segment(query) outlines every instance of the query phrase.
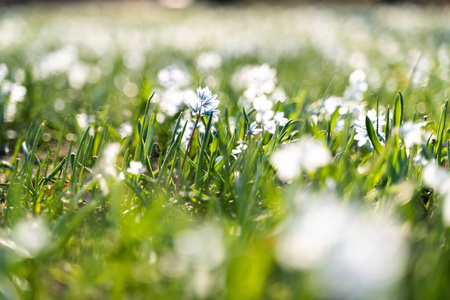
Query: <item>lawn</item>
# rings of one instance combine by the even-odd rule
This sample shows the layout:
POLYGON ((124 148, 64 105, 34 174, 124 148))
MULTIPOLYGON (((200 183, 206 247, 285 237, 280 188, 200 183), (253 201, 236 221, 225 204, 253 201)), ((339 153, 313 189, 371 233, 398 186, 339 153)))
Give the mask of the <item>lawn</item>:
POLYGON ((450 198, 448 97, 450 90, 450 8, 405 6, 309 6, 243 5, 219 7, 199 4, 180 10, 170 10, 151 3, 111 3, 0 7, 0 299, 447 299, 450 280, 450 198))

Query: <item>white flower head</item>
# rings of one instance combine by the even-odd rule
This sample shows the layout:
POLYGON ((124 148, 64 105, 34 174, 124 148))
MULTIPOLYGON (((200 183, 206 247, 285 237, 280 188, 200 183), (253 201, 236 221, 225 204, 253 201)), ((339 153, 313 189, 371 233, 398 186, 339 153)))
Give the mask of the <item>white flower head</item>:
POLYGON ((240 140, 238 146, 234 149, 232 150, 231 154, 236 160, 236 155, 243 152, 248 146, 246 145, 241 141, 240 140))
POLYGON ((25 253, 30 257, 34 257, 40 253, 48 244, 50 240, 50 233, 48 228, 42 220, 38 219, 24 219, 18 224, 14 228, 12 234, 12 238, 16 245, 23 249, 21 252, 25 253))
POLYGON ((103 153, 103 157, 100 163, 100 170, 104 175, 111 176, 115 177, 117 174, 117 168, 115 165, 117 156, 120 150, 120 144, 116 143, 112 143, 108 145, 107 145, 103 153))
POLYGON ((270 161, 271 163, 277 171, 277 175, 282 181, 287 181, 299 176, 302 170, 310 173, 315 171, 321 167, 323 167, 331 163, 332 157, 329 149, 317 141, 303 138, 297 142, 283 146, 272 154, 270 161))
POLYGON ((160 83, 164 88, 169 89, 175 89, 182 88, 188 85, 190 81, 190 78, 188 74, 175 65, 171 65, 159 71, 157 76, 160 83))
POLYGON ((366 79, 366 74, 361 70, 355 70, 350 76, 349 81, 349 85, 345 91, 344 93, 344 97, 349 100, 354 101, 360 101, 363 99, 364 95, 368 88, 368 85, 366 79))
POLYGON ((277 125, 281 127, 285 126, 287 124, 288 120, 288 119, 284 117, 284 112, 277 112, 274 116, 272 120, 264 124, 264 129, 268 131, 269 133, 274 134, 275 134, 276 127, 277 125))
POLYGON ((216 53, 212 52, 206 52, 201 54, 197 57, 196 64, 198 70, 204 73, 206 73, 218 68, 222 65, 222 59, 220 55, 216 53))
POLYGON ((189 108, 193 111, 193 115, 203 116, 203 114, 208 115, 217 115, 220 111, 216 109, 219 104, 219 100, 216 100, 217 95, 213 94, 208 87, 203 88, 199 87, 197 90, 198 97, 190 99, 188 104, 189 108))
POLYGON ((247 132, 247 134, 255 135, 258 134, 258 133, 264 131, 260 128, 258 128, 258 125, 260 125, 256 122, 252 122, 249 126, 249 128, 247 132))
POLYGON ((450 178, 447 170, 443 168, 438 166, 434 160, 428 163, 423 170, 422 175, 422 179, 424 183, 433 188, 437 190, 439 193, 444 194, 448 193, 450 190, 450 178))
POLYGON ((271 68, 268 64, 264 64, 260 66, 256 66, 250 65, 246 66, 233 75, 233 84, 235 88, 239 89, 243 88, 251 94, 257 96, 263 94, 269 95, 274 91, 277 80, 276 77, 276 70, 271 68))
POLYGON ((407 122, 403 124, 402 124, 400 128, 400 132, 404 138, 405 146, 408 148, 412 147, 412 146, 421 144, 423 139, 423 129, 424 123, 421 123, 415 124, 411 122, 407 122))
MULTIPOLYGON (((372 148, 369 137, 367 133, 366 122, 366 116, 360 115, 358 119, 355 123, 356 134, 354 139, 358 142, 358 146, 361 147, 368 145, 372 148)), ((373 109, 368 111, 367 116, 370 120, 376 132, 378 131, 378 137, 381 143, 384 143, 385 139, 385 135, 383 131, 384 127, 386 124, 385 117, 379 114, 378 117, 375 109, 373 109)))
POLYGON ((392 286, 402 275, 405 270, 408 255, 407 240, 403 231, 395 221, 388 216, 384 216, 380 219, 374 218, 372 214, 343 204, 327 194, 324 195, 306 195, 310 201, 289 219, 276 244, 276 259, 284 268, 310 272, 315 275, 317 279, 312 286, 326 298, 351 299, 361 299, 369 294, 381 292, 392 286))
POLYGON ((128 173, 135 175, 142 174, 144 172, 144 168, 141 162, 134 161, 130 161, 130 166, 127 170, 128 173))

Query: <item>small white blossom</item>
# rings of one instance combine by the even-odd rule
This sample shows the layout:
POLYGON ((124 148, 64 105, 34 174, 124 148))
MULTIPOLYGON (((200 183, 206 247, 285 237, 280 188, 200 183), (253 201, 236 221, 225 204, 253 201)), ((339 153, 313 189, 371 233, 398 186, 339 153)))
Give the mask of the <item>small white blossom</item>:
POLYGON ((359 101, 363 100, 364 94, 367 90, 368 89, 368 85, 366 79, 366 74, 361 70, 355 70, 350 76, 349 82, 349 86, 347 88, 344 93, 344 97, 349 100, 354 101, 359 101))
POLYGON ((210 72, 211 71, 220 67, 222 63, 222 59, 220 55, 216 53, 212 52, 206 52, 201 54, 197 57, 196 64, 198 70, 204 73, 210 72))
POLYGON ((411 122, 407 122, 403 124, 402 124, 400 128, 400 132, 404 138, 405 146, 409 148, 415 145, 418 145, 422 143, 423 137, 423 129, 424 123, 421 123, 415 124, 411 122))
POLYGON ((332 157, 329 149, 317 141, 303 138, 299 141, 291 144, 285 145, 273 153, 270 159, 271 163, 277 171, 277 175, 281 180, 286 181, 290 180, 300 175, 301 171, 312 172, 331 163, 332 157))
POLYGON ((236 155, 243 152, 243 150, 245 150, 248 146, 242 143, 242 141, 240 141, 240 142, 236 148, 232 150, 231 154, 236 160, 236 155))
POLYGON ((264 131, 260 128, 257 128, 258 124, 257 122, 252 122, 249 126, 249 128, 247 132, 247 134, 255 135, 258 134, 258 133, 264 131))
POLYGON ((190 81, 189 75, 178 67, 179 66, 173 65, 171 65, 159 71, 157 76, 160 83, 164 88, 169 89, 175 89, 182 88, 188 85, 190 81))
POLYGON ((130 166, 127 170, 128 173, 135 175, 142 174, 144 170, 144 168, 141 162, 134 161, 130 161, 130 166))
MULTIPOLYGON (((361 147, 368 144, 371 148, 373 147, 370 141, 369 137, 367 133, 366 122, 366 116, 360 115, 358 119, 355 123, 356 134, 354 138, 358 142, 358 146, 361 147)), ((381 143, 384 143, 385 139, 385 135, 382 127, 386 125, 385 117, 380 115, 379 115, 377 119, 377 114, 375 109, 373 109, 368 111, 367 116, 371 121, 376 133, 378 127, 378 137, 381 143)))
POLYGON ((30 257, 34 257, 45 248, 48 244, 50 240, 50 233, 47 227, 42 220, 38 219, 23 219, 18 225, 14 227, 12 234, 12 238, 16 245, 22 248, 22 252, 26 253, 30 257))
POLYGON ((220 103, 216 99, 217 95, 212 94, 208 87, 203 88, 203 90, 200 86, 197 90, 198 97, 190 99, 188 104, 189 108, 193 111, 193 115, 197 115, 202 116, 203 114, 210 115, 217 115, 220 111, 216 109, 220 103))
POLYGON ((287 124, 288 120, 288 119, 284 117, 284 113, 282 112, 277 112, 271 121, 267 122, 264 125, 265 130, 272 134, 275 134, 276 127, 277 125, 281 127, 282 127, 287 124))

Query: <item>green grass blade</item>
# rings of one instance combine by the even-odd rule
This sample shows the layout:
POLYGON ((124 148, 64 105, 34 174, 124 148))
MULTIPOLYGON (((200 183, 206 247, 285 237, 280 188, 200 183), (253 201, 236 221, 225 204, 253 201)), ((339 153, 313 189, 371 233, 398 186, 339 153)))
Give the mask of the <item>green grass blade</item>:
POLYGON ((366 127, 368 136, 373 146, 377 153, 380 153, 383 149, 383 147, 378 138, 372 123, 370 119, 366 115, 366 127))

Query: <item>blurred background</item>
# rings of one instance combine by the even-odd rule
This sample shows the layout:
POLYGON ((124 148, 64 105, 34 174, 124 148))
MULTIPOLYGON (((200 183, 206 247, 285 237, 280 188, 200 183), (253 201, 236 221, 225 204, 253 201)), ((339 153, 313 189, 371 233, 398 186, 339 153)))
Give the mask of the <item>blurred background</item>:
MULTIPOLYGON (((363 4, 386 3, 392 4, 405 3, 412 3, 424 5, 435 4, 448 4, 450 0, 199 0, 201 1, 193 0, 149 0, 141 2, 159 2, 161 5, 174 8, 182 8, 194 4, 195 2, 212 3, 225 5, 232 4, 249 4, 262 3, 282 5, 284 4, 307 3, 312 4, 325 3, 348 4, 363 4)), ((81 2, 114 2, 110 0, 98 0, 94 1, 90 0, 0 0, 0 3, 11 5, 31 3, 43 3, 47 2, 58 3, 81 2)), ((129 0, 113 0, 115 1, 133 2, 129 0)))

